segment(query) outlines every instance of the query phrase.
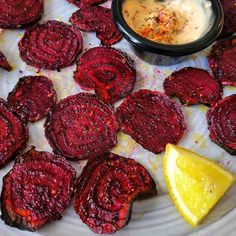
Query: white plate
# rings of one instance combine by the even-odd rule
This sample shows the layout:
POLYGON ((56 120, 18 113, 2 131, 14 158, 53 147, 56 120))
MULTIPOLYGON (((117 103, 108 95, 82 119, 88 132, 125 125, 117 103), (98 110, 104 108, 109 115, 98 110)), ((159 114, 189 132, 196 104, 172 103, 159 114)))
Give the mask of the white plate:
MULTIPOLYGON (((235 222, 236 214, 236 186, 233 186, 200 227, 194 229, 185 222, 175 208, 167 192, 163 178, 162 169, 163 154, 156 155, 145 150, 126 135, 120 133, 119 138, 119 144, 114 151, 124 156, 133 158, 147 167, 155 179, 159 190, 159 196, 153 199, 137 202, 134 203, 132 217, 130 222, 127 227, 117 233, 116 236, 127 236, 132 235, 139 236, 148 235, 146 236, 204 235, 236 235, 236 226, 235 222)), ((205 114, 208 108, 205 106, 201 105, 199 106, 183 107, 188 126, 188 130, 185 136, 181 141, 179 145, 193 150, 212 159, 236 174, 236 157, 233 157, 213 143, 209 140, 205 114)), ((127 41, 123 40, 114 46, 125 51, 132 57, 136 64, 138 75, 135 91, 141 88, 145 88, 153 90, 163 91, 162 85, 163 79, 176 69, 180 69, 186 66, 193 66, 209 70, 206 56, 209 52, 209 49, 195 55, 189 57, 182 63, 166 67, 162 66, 152 66, 142 61, 133 54, 127 41)), ((25 30, 5 30, 0 37, 0 48, 6 55, 10 62, 14 67, 14 71, 10 73, 0 70, 0 97, 6 99, 8 94, 13 88, 20 77, 27 75, 36 75, 38 71, 35 68, 28 66, 20 59, 17 45, 25 30)), ((75 213, 72 206, 66 209, 63 217, 60 221, 52 222, 45 226, 37 232, 33 233, 12 228, 0 221, 0 235, 15 236, 21 235, 68 236, 80 235, 83 236, 91 236, 95 235, 80 219, 75 213)), ((59 72, 41 71, 43 75, 47 76, 52 80, 58 95, 58 100, 81 91, 73 80, 75 65, 59 72)), ((47 20, 56 20, 68 22, 70 16, 77 8, 66 2, 66 0, 45 0, 45 12, 41 22, 47 20)), ((43 126, 44 120, 33 124, 29 124, 30 134, 30 139, 28 143, 28 148, 32 145, 36 146, 38 150, 52 151, 45 138, 43 126)), ((99 45, 99 40, 96 38, 94 33, 83 33, 84 43, 84 50, 99 45)), ((224 87, 224 97, 233 93, 236 93, 236 89, 231 87, 224 87)), ((0 171, 0 179, 12 168, 12 163, 0 171)), ((73 166, 80 172, 83 164, 73 163, 73 166)), ((2 186, 2 181, 0 181, 0 189, 2 186)), ((104 5, 109 6, 110 2, 104 5)))

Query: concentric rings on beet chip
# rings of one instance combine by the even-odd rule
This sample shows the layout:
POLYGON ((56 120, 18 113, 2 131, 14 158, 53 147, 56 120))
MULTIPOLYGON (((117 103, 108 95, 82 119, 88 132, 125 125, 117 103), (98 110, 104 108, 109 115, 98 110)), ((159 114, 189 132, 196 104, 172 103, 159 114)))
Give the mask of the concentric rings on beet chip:
POLYGON ((8 29, 15 28, 20 28, 34 23, 41 19, 44 9, 44 0, 0 0, 0 28, 8 29))
POLYGON ((133 89, 134 85, 136 81, 136 71, 134 67, 133 63, 126 53, 116 49, 108 47, 101 46, 101 47, 92 48, 85 52, 80 58, 77 64, 77 68, 74 74, 74 78, 81 88, 85 90, 95 90, 95 92, 100 99, 107 103, 113 103, 125 97, 130 94, 133 89))
POLYGON ((71 3, 72 3, 76 6, 80 8, 85 8, 90 6, 97 5, 101 4, 107 1, 108 0, 66 0, 71 3))
POLYGON ((74 209, 80 217, 83 222, 89 226, 93 232, 103 234, 114 233, 127 225, 130 219, 133 201, 142 198, 157 195, 156 184, 148 172, 143 166, 132 159, 126 158, 110 153, 106 153, 88 162, 78 180, 74 203, 74 209))
POLYGON ((1 68, 5 70, 10 72, 12 69, 11 65, 9 64, 4 54, 0 51, 0 68, 1 68))
POLYGON ((122 39, 122 37, 118 29, 113 21, 111 10, 107 8, 99 6, 92 6, 87 8, 81 9, 77 11, 71 16, 70 21, 70 22, 81 30, 84 31, 95 31, 97 36, 101 41, 102 45, 110 46, 118 42, 122 39))
POLYGON ((4 167, 9 161, 15 157, 15 155, 22 151, 26 146, 29 137, 28 130, 27 126, 26 125, 23 121, 21 121, 19 117, 12 113, 7 104, 4 100, 0 99, 0 168, 4 167))
POLYGON ((229 85, 236 86, 236 36, 235 36, 230 37, 230 38, 218 41, 212 48, 211 55, 210 53, 209 60, 209 65, 213 71, 213 73, 220 83, 224 85, 229 85))
POLYGON ((14 112, 15 112, 24 120, 28 120, 32 122, 39 120, 47 115, 52 106, 55 104, 57 97, 52 83, 47 77, 43 76, 26 76, 21 78, 12 92, 9 93, 8 99, 8 103, 14 112))
POLYGON ((79 30, 75 27, 61 22, 55 21, 47 21, 42 24, 38 24, 31 28, 26 31, 23 37, 19 43, 20 56, 24 62, 29 65, 33 66, 37 68, 41 68, 51 70, 59 70, 66 67, 73 65, 76 60, 82 49, 83 42, 81 34, 79 30))
POLYGON ((117 114, 121 121, 122 127, 123 132, 129 135, 146 149, 152 152, 157 154, 162 152, 165 148, 168 143, 177 144, 183 136, 186 130, 186 126, 183 113, 180 106, 176 102, 172 100, 166 95, 159 92, 147 90, 139 90, 139 91, 128 96, 120 106, 117 111, 117 114))
POLYGON ((95 95, 87 93, 81 93, 67 97, 54 106, 49 114, 45 124, 45 135, 54 152, 62 155, 70 159, 77 160, 94 158, 99 155, 112 149, 117 143, 117 134, 120 128, 113 109, 111 106, 107 105, 97 98, 95 95))
POLYGON ((46 152, 40 152, 32 149, 17 159, 17 160, 13 168, 3 179, 3 187, 1 197, 1 204, 2 218, 8 225, 22 229, 31 231, 35 231, 48 222, 54 220, 60 220, 63 212, 68 205, 73 195, 76 175, 75 171, 70 164, 63 156, 55 156, 46 152))
POLYGON ((201 104, 210 105, 216 102, 221 99, 222 95, 222 87, 207 71, 197 68, 190 67, 186 67, 178 71, 173 72, 170 76, 165 79, 164 84, 165 93, 170 96, 175 96, 179 98, 182 104, 188 105, 201 104))
POLYGON ((210 108, 210 110, 208 110, 207 116, 208 124, 208 128, 210 132, 210 136, 211 140, 231 154, 236 156, 236 95, 231 95, 221 100, 210 108))

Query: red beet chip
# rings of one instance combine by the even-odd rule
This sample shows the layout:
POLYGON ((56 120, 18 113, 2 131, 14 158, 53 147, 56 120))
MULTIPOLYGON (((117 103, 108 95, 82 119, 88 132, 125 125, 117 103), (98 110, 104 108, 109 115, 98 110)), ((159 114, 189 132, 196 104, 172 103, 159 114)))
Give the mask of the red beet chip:
POLYGON ((67 97, 54 106, 49 114, 45 124, 45 134, 49 142, 55 153, 60 154, 70 159, 78 160, 82 159, 93 158, 113 148, 117 143, 117 133, 119 130, 119 125, 116 119, 113 108, 99 100, 95 95, 86 93, 79 93, 79 94, 67 97))
POLYGON ((217 42, 213 47, 211 53, 209 57, 209 64, 216 78, 224 85, 229 85, 236 86, 236 36, 232 36, 231 38, 222 40, 217 42))
POLYGON ((28 120, 33 122, 39 120, 47 115, 50 109, 55 102, 57 98, 55 90, 53 89, 53 85, 51 81, 47 77, 41 76, 27 76, 20 79, 13 91, 9 94, 8 99, 8 103, 11 107, 13 111, 17 113, 23 120, 28 120))
POLYGON ((27 64, 38 68, 42 68, 52 70, 57 70, 73 65, 78 56, 82 49, 83 40, 81 34, 77 28, 73 26, 60 22, 56 21, 47 21, 42 24, 38 24, 31 28, 26 31, 23 37, 19 43, 20 56, 27 64))
POLYGON ((97 5, 101 4, 107 1, 108 0, 68 0, 68 2, 72 3, 80 8, 85 8, 90 6, 97 5))
POLYGON ((83 9, 79 10, 74 13, 73 14, 70 19, 70 22, 81 30, 84 31, 95 31, 103 28, 103 21, 102 19, 111 14, 111 10, 107 8, 99 6, 92 6, 94 7, 90 7, 83 9))
POLYGON ((231 35, 236 32, 236 0, 220 0, 223 7, 224 13, 224 27, 222 33, 223 36, 231 35))
POLYGON ((164 84, 165 93, 170 96, 175 96, 179 98, 182 104, 188 105, 199 104, 203 104, 210 105, 221 99, 222 93, 222 88, 218 82, 206 71, 198 68, 187 67, 187 68, 182 69, 173 73, 165 79, 164 84))
POLYGON ((101 44, 103 45, 110 46, 115 44, 121 40, 122 38, 121 34, 120 33, 117 28, 113 22, 112 23, 107 20, 103 26, 103 30, 99 31, 98 29, 96 32, 96 36, 101 40, 101 44))
POLYGON ((210 136, 211 140, 231 154, 236 156, 236 95, 231 95, 221 100, 217 103, 213 105, 210 109, 207 114, 208 124, 208 128, 210 132, 210 136))
POLYGON ((122 125, 122 129, 125 133, 129 135, 134 139, 146 149, 152 152, 157 154, 162 152, 165 148, 166 144, 170 143, 177 144, 183 136, 186 129, 186 126, 183 113, 180 107, 176 102, 171 100, 168 96, 159 92, 152 91, 148 90, 141 90, 127 97, 118 109, 117 113, 121 121, 122 125))
POLYGON ((80 30, 85 31, 96 31, 96 36, 100 39, 102 44, 108 46, 112 45, 116 43, 122 39, 122 37, 113 20, 112 16, 111 9, 106 8, 99 6, 92 6, 87 8, 78 10, 71 16, 70 21, 73 25, 77 26, 80 30))
POLYGON ((67 160, 60 156, 55 156, 46 152, 39 152, 33 149, 32 149, 19 158, 13 167, 13 168, 3 179, 3 187, 1 197, 1 204, 2 218, 8 225, 22 229, 31 231, 35 231, 43 225, 52 220, 58 220, 62 217, 62 213, 68 205, 74 192, 75 178, 75 171, 67 160))
POLYGON ((11 159, 22 150, 25 148, 29 137, 28 133, 28 129, 25 123, 22 122, 16 115, 11 112, 7 104, 4 100, 0 99, 0 168, 4 167, 10 160, 11 159))
POLYGON ((156 186, 154 181, 146 169, 140 164, 131 159, 122 157, 111 153, 107 153, 88 162, 78 180, 74 204, 75 210, 85 224, 86 224, 96 233, 104 234, 113 233, 127 225, 130 219, 133 201, 137 199, 156 195, 157 193, 156 186))
POLYGON ((0 51, 0 68, 2 68, 7 71, 11 71, 12 69, 11 65, 9 64, 4 54, 0 51))
POLYGON ((136 81, 136 72, 133 63, 126 54, 119 50, 113 48, 101 46, 101 47, 92 48, 82 55, 78 62, 76 71, 74 74, 74 78, 81 88, 85 90, 90 90, 94 89, 98 97, 102 100, 107 103, 113 103, 117 101, 122 98, 126 97, 133 89, 134 85, 136 81))
POLYGON ((38 21, 42 17, 44 9, 44 0, 0 0, 0 28, 8 29, 13 28, 20 28, 34 23, 38 21))

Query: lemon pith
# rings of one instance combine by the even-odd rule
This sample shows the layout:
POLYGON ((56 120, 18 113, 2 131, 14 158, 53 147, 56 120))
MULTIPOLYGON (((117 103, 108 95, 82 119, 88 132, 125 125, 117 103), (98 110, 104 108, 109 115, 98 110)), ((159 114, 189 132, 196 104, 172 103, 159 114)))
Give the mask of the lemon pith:
POLYGON ((235 176, 224 169, 217 164, 189 150, 170 144, 166 145, 166 151, 164 159, 164 175, 168 190, 176 206, 187 222, 196 227, 204 218, 221 198, 233 183, 235 179, 235 176))

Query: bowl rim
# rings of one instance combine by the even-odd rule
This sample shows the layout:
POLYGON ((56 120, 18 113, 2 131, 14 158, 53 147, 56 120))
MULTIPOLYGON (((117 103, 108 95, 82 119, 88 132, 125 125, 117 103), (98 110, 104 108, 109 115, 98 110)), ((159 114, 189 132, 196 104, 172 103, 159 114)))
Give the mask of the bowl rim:
POLYGON ((192 54, 202 50, 212 44, 215 40, 220 34, 223 28, 224 22, 224 14, 222 6, 219 0, 208 0, 212 2, 213 13, 215 17, 210 30, 200 38, 192 42, 184 44, 173 45, 158 43, 152 41, 145 38, 141 36, 129 27, 124 18, 122 12, 122 4, 124 0, 113 0, 111 10, 112 8, 112 15, 115 22, 119 30, 125 39, 135 46, 146 51, 152 52, 152 53, 170 56, 182 56, 192 54))

